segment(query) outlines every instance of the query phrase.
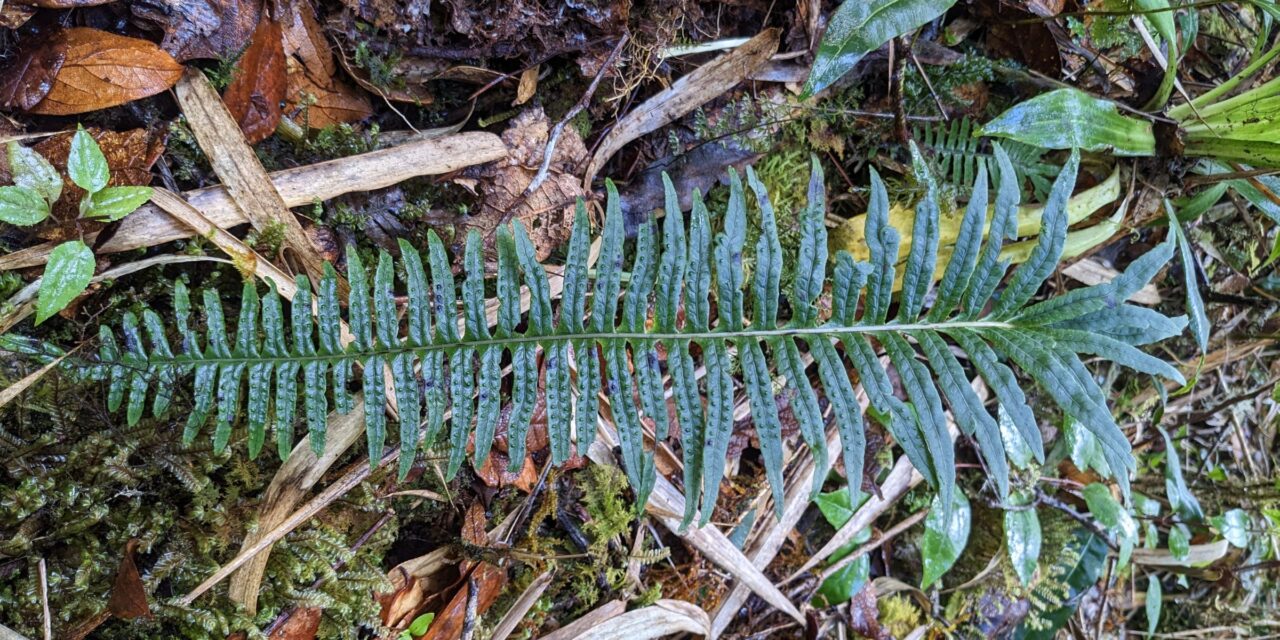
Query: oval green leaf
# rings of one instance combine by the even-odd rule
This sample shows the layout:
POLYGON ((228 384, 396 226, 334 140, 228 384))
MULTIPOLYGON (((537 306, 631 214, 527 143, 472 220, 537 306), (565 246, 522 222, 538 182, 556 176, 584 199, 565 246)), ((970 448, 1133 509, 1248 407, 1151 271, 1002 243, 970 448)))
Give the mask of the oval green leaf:
POLYGON ((18 186, 1 186, 0 191, 0 221, 17 226, 29 226, 39 223, 49 216, 50 212, 49 205, 37 191, 26 187, 18 186))
POLYGON ((1034 507, 1020 510, 1010 510, 1005 512, 1004 523, 1006 546, 1015 571, 1024 585, 1029 585, 1034 576, 1041 551, 1042 535, 1040 524, 1034 507))
POLYGON ((67 162, 67 172, 72 181, 87 192, 92 194, 105 188, 109 179, 109 168, 105 157, 98 144, 88 132, 81 127, 77 131, 73 137, 67 162))
POLYGON ((971 512, 969 503, 962 491, 954 491, 949 517, 941 502, 941 497, 935 497, 929 514, 925 521, 926 527, 922 544, 924 574, 921 589, 928 588, 950 569, 965 547, 969 533, 971 512))
POLYGON ((16 142, 8 142, 7 153, 14 184, 35 191, 50 205, 57 201, 61 194, 63 186, 63 181, 57 170, 39 153, 16 142))
POLYGON ((39 324, 67 306, 72 300, 85 290, 91 279, 96 265, 93 252, 82 241, 77 240, 61 243, 51 252, 46 269, 42 278, 36 305, 36 324, 39 324))
POLYGON ((1043 94, 1014 106, 983 127, 975 135, 1006 138, 1038 147, 1052 149, 1068 149, 1075 148, 1097 152, 1113 150, 1115 154, 1123 156, 1152 156, 1155 152, 1155 139, 1149 122, 1120 115, 1114 102, 1095 98, 1077 89, 1063 88, 1043 94))
POLYGON ((868 53, 877 49, 886 42, 930 22, 944 13, 954 4, 955 0, 846 0, 833 13, 822 39, 802 95, 808 97, 828 87, 849 71, 868 53))
POLYGON ((85 197, 81 202, 81 217, 89 218, 111 222, 119 220, 131 213, 149 200, 153 192, 150 187, 126 186, 128 187, 108 187, 85 197))

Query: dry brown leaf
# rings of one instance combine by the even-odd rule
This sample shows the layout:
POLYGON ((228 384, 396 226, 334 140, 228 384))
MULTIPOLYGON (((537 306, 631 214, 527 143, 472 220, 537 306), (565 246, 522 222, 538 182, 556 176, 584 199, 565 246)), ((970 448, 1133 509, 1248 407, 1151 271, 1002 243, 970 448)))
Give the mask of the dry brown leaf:
POLYGON ((310 128, 322 128, 336 124, 359 121, 372 115, 372 106, 367 96, 336 77, 338 69, 329 44, 310 4, 301 1, 290 14, 290 19, 282 25, 287 78, 285 115, 310 128))
POLYGON ((132 619, 140 617, 151 617, 145 585, 142 580, 133 557, 140 540, 132 539, 127 542, 108 601, 108 609, 114 616, 125 619, 132 619))
MULTIPOLYGON (((578 164, 588 155, 582 140, 573 127, 566 127, 554 150, 547 180, 527 198, 522 197, 541 163, 550 131, 550 123, 540 107, 534 107, 524 111, 512 119, 502 138, 510 157, 484 168, 479 174, 480 186, 484 199, 473 215, 461 222, 465 227, 477 229, 486 240, 486 247, 492 249, 496 228, 505 221, 518 218, 524 225, 541 261, 570 237, 575 199, 588 197, 574 173, 578 164)), ((465 238, 465 232, 458 234, 458 239, 465 238)))
POLYGON ((518 106, 527 102, 533 97, 537 89, 540 66, 536 65, 525 70, 521 75, 517 89, 517 97, 511 106, 518 106))
POLYGON ((73 115, 115 106, 162 92, 173 86, 181 76, 183 67, 167 53, 149 41, 121 36, 91 28, 76 27, 59 31, 48 38, 43 47, 65 48, 65 57, 46 95, 28 111, 48 115, 73 115))
POLYGON ((288 619, 268 636, 270 640, 313 640, 317 635, 322 615, 322 609, 315 607, 300 607, 294 609, 288 619))
POLYGON ((874 640, 892 640, 892 635, 880 624, 875 587, 868 583, 859 592, 854 595, 849 604, 849 617, 851 630, 860 636, 874 640))
POLYGON ((407 581, 392 593, 376 594, 381 608, 380 618, 383 624, 390 628, 400 628, 409 624, 416 612, 420 610, 426 596, 421 580, 413 576, 409 576, 407 581))
POLYGON ((477 618, 485 613, 497 598, 507 581, 506 571, 486 562, 479 562, 468 578, 447 605, 435 618, 423 640, 453 640, 460 637, 467 616, 468 602, 474 595, 470 592, 474 587, 475 613, 477 618))
POLYGON ((619 615, 610 619, 607 624, 597 625, 577 637, 578 640, 648 640, 675 635, 692 634, 703 636, 711 636, 711 622, 705 611, 694 605, 684 601, 665 599, 648 606, 619 615))
POLYGON ((286 91, 286 70, 281 28, 278 23, 268 18, 260 21, 248 47, 238 61, 234 79, 224 92, 223 98, 229 111, 239 124, 247 141, 251 144, 261 141, 273 134, 282 114, 281 107, 286 91))
POLYGON ((159 46, 180 62, 197 59, 232 58, 244 48, 264 14, 262 0, 135 0, 129 4, 131 12, 142 20, 157 25, 165 34, 159 46))
POLYGON ((780 33, 775 27, 764 31, 732 51, 702 66, 677 80, 668 88, 650 98, 622 118, 599 144, 587 168, 583 183, 588 188, 605 162, 632 140, 654 131, 687 114, 707 102, 724 94, 764 65, 777 50, 780 33))
POLYGON ((12 29, 17 29, 23 25, 34 16, 36 10, 33 6, 26 4, 17 4, 6 2, 0 8, 0 27, 12 29))

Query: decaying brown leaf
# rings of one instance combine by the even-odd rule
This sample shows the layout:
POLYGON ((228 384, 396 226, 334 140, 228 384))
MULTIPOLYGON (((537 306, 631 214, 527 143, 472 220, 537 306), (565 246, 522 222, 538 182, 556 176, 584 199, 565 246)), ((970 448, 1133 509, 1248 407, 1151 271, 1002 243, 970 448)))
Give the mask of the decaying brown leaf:
POLYGON ((35 13, 35 7, 27 4, 18 4, 7 2, 0 6, 0 27, 12 29, 17 29, 26 23, 35 13))
POLYGON ((140 540, 132 539, 127 542, 121 562, 117 572, 108 603, 108 610, 117 617, 128 619, 151 616, 146 590, 133 557, 140 540))
POLYGON ((311 640, 316 639, 322 615, 322 609, 315 607, 300 607, 293 610, 289 618, 269 635, 269 640, 311 640))
POLYGON ((23 70, 22 86, 34 93, 11 96, 9 103, 20 105, 28 103, 47 85, 47 92, 27 111, 48 115, 73 115, 115 106, 162 92, 173 86, 181 75, 183 67, 167 53, 149 41, 117 35, 96 29, 76 27, 57 31, 28 54, 40 58, 40 62, 19 60, 16 67, 23 70), (51 80, 41 77, 60 56, 62 60, 51 80))
POLYGON ((892 636, 880 623, 876 592, 875 587, 868 583, 857 593, 853 597, 849 604, 849 615, 851 630, 862 637, 874 640, 891 640, 892 636))
MULTIPOLYGON (((550 122, 539 106, 524 111, 512 119, 502 138, 509 151, 508 158, 482 168, 478 175, 484 200, 474 215, 461 222, 464 227, 477 229, 486 240, 486 246, 492 248, 497 227, 505 221, 517 219, 524 224, 541 260, 566 241, 571 233, 574 204, 577 198, 587 196, 575 174, 576 168, 586 157, 587 153, 581 137, 572 127, 567 127, 555 147, 547 180, 527 198, 522 197, 541 163, 550 132, 550 122)), ((460 233, 458 239, 465 238, 465 233, 460 233)))
POLYGON ((488 546, 487 524, 488 520, 485 514, 485 510, 479 502, 474 502, 468 509, 465 515, 461 535, 463 541, 473 546, 480 547, 488 546))
MULTIPOLYGON (((16 54, 12 63, 7 66, 0 77, 0 106, 10 109, 30 110, 43 100, 52 88, 55 77, 66 60, 67 42, 61 39, 47 38, 43 40, 32 39, 25 42, 16 54)), ((5 11, 10 8, 6 4, 5 11)))
POLYGON ((316 18, 314 10, 309 3, 300 2, 282 24, 284 52, 286 56, 286 104, 285 115, 310 128, 323 128, 331 125, 362 120, 372 114, 372 107, 368 97, 336 76, 338 69, 331 49, 316 18))
POLYGON ((463 584, 443 610, 439 612, 422 640, 452 640, 460 637, 466 623, 471 599, 475 599, 474 615, 477 620, 496 600, 507 581, 506 571, 487 562, 479 562, 463 584))
POLYGON ((269 18, 260 21, 248 47, 239 59, 234 78, 225 91, 223 97, 229 111, 239 124, 248 142, 252 144, 267 138, 274 132, 282 114, 281 107, 286 91, 286 70, 281 28, 277 22, 269 18))
POLYGON ((262 0, 136 0, 130 3, 130 9, 134 15, 144 21, 157 25, 164 33, 160 47, 180 62, 196 59, 230 58, 240 52, 246 45, 264 13, 262 0))

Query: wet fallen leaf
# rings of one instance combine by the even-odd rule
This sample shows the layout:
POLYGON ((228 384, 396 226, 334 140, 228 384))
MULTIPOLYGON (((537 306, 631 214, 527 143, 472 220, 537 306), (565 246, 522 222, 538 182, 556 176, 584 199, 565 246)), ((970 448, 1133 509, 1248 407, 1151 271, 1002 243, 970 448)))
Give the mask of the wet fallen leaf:
POLYGON ((29 39, 18 51, 14 58, 14 62, 7 66, 2 75, 3 81, 0 85, 0 106, 11 109, 30 110, 43 100, 52 88, 55 77, 65 62, 68 43, 64 40, 47 39, 29 39))
POLYGON ((127 542, 122 559, 117 572, 108 603, 108 610, 117 617, 128 619, 151 616, 146 590, 133 557, 140 540, 132 539, 127 542))
POLYGON ((380 616, 383 624, 391 628, 398 628, 405 625, 420 608, 425 598, 425 592, 422 585, 422 581, 413 576, 409 576, 408 581, 404 583, 394 592, 377 595, 381 610, 380 616))
POLYGON ((283 46, 286 57, 286 102, 285 115, 305 126, 318 129, 337 124, 362 120, 372 114, 372 106, 367 96, 336 77, 338 69, 329 45, 309 3, 298 3, 283 25, 283 46))
POLYGON ((0 27, 12 29, 17 29, 26 23, 35 13, 35 7, 24 4, 5 3, 0 9, 0 27))
POLYGON ((887 630, 882 627, 878 618, 879 614, 877 603, 876 589, 868 582, 849 602, 849 609, 850 627, 852 631, 862 637, 874 640, 890 640, 892 637, 887 630))
POLYGON ((501 451, 493 451, 486 460, 485 464, 475 470, 478 477, 489 487, 498 488, 513 486, 525 493, 530 493, 537 481, 537 471, 530 456, 526 456, 520 469, 516 472, 510 472, 509 467, 509 456, 501 451))
POLYGON ((479 502, 475 502, 469 507, 464 519, 461 535, 462 540, 471 545, 479 547, 488 546, 487 521, 484 508, 479 502))
MULTIPOLYGON (((40 48, 53 51, 31 51, 31 56, 51 56, 44 59, 45 63, 57 59, 59 49, 63 58, 51 81, 42 81, 28 86, 37 91, 48 83, 48 91, 28 112, 49 115, 72 115, 116 106, 165 91, 176 83, 183 69, 171 56, 149 41, 121 36, 95 29, 76 27, 58 31, 44 41, 40 48)), ((33 95, 14 96, 19 104, 29 100, 33 95)), ((20 60, 17 67, 30 70, 32 63, 20 60)))
POLYGON ((494 602, 507 582, 506 571, 486 562, 480 562, 443 610, 439 612, 423 640, 452 640, 460 637, 468 615, 469 602, 474 596, 475 602, 474 615, 476 619, 483 615, 494 602))
POLYGON ((268 18, 260 21, 248 47, 239 59, 234 79, 224 93, 223 98, 229 111, 239 124, 248 142, 252 144, 267 138, 274 132, 282 114, 281 105, 285 97, 286 83, 284 50, 282 43, 282 32, 278 23, 268 18))
POLYGON ((318 630, 322 615, 322 609, 315 607, 301 607, 293 610, 289 618, 269 636, 269 640, 311 640, 317 637, 318 630))
POLYGON ((197 59, 232 58, 245 47, 263 15, 263 0, 136 0, 129 5, 132 13, 141 20, 157 25, 165 34, 159 46, 180 62, 197 59))
MULTIPOLYGON (((494 231, 503 221, 517 219, 523 222, 537 251, 538 259, 544 259, 569 238, 574 204, 578 197, 588 197, 576 175, 576 167, 588 155, 582 139, 573 127, 566 127, 553 152, 548 177, 541 186, 527 197, 522 197, 543 160, 544 150, 550 134, 550 123, 540 107, 533 107, 516 116, 501 136, 509 151, 509 158, 484 167, 479 171, 480 188, 485 200, 473 215, 459 222, 466 227, 478 229, 490 249, 495 237, 494 231)), ((465 237, 465 232, 458 235, 460 239, 465 237)))

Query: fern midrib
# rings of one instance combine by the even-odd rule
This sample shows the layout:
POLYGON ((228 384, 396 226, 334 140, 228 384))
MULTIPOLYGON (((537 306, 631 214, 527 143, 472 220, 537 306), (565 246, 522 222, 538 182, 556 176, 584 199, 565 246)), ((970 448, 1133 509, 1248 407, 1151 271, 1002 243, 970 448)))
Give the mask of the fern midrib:
POLYGON ((787 337, 820 336, 836 337, 847 334, 906 333, 916 331, 932 331, 943 332, 960 329, 1013 329, 1015 325, 1008 322, 985 320, 937 322, 890 323, 871 325, 823 325, 815 327, 785 327, 769 329, 725 331, 719 330, 684 332, 612 332, 562 333, 543 335, 529 334, 423 345, 411 345, 406 341, 396 347, 350 350, 337 354, 329 353, 277 356, 262 355, 252 356, 211 357, 183 355, 166 358, 149 357, 144 364, 151 366, 180 365, 208 365, 229 366, 274 363, 305 363, 323 361, 361 360, 379 355, 388 359, 406 353, 452 352, 463 348, 486 349, 491 347, 534 343, 545 348, 561 342, 607 341, 624 340, 630 342, 684 340, 700 341, 753 339, 759 341, 787 337))

